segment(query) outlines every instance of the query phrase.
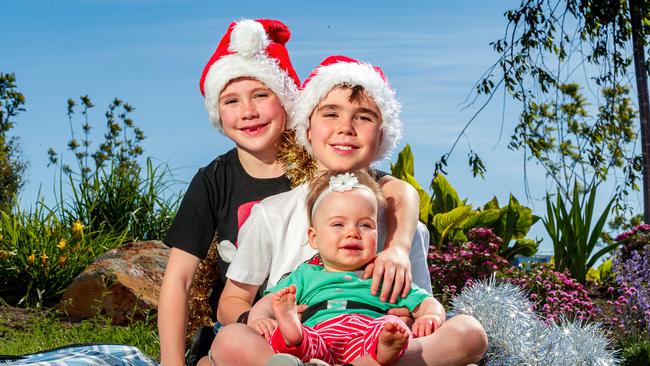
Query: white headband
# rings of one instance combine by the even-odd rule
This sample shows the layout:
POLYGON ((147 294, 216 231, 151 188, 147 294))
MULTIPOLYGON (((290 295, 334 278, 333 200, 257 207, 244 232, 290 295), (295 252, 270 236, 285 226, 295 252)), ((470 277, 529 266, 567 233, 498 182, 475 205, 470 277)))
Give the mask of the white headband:
POLYGON ((348 172, 343 174, 338 174, 335 176, 331 176, 329 180, 329 186, 324 190, 320 194, 314 202, 310 215, 312 219, 317 207, 321 202, 329 193, 336 192, 344 192, 349 191, 355 188, 365 190, 375 195, 374 191, 366 185, 360 184, 357 178, 354 174, 348 172))

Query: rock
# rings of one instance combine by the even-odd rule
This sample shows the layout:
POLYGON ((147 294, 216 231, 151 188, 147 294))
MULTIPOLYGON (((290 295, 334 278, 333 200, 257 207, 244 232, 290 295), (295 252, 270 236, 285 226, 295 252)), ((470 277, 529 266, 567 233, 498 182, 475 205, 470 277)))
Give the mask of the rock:
POLYGON ((112 318, 113 324, 124 325, 133 320, 143 319, 157 310, 160 289, 170 249, 160 241, 146 241, 125 244, 98 257, 96 261, 85 269, 70 285, 65 291, 59 305, 71 318, 89 318, 99 314, 112 318))

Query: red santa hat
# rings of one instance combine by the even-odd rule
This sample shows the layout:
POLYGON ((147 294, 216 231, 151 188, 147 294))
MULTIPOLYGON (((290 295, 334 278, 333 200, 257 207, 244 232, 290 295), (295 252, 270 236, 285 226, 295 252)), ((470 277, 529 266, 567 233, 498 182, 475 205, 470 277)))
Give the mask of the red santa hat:
POLYGON ((241 77, 251 77, 263 83, 273 91, 279 98, 287 112, 291 113, 300 85, 300 81, 292 65, 285 45, 291 35, 287 26, 280 21, 267 19, 261 19, 253 20, 245 19, 230 24, 214 53, 204 68, 200 81, 200 90, 204 97, 210 120, 219 131, 223 131, 219 110, 219 95, 229 81, 241 77))
POLYGON ((402 124, 399 117, 401 107, 381 68, 343 56, 329 56, 323 60, 304 82, 303 87, 293 112, 292 124, 296 131, 297 140, 311 155, 311 147, 307 137, 307 131, 310 125, 309 119, 314 109, 320 101, 324 97, 336 86, 361 86, 377 105, 381 113, 382 120, 381 129, 383 133, 383 138, 378 153, 377 160, 387 157, 396 146, 402 132, 402 124))

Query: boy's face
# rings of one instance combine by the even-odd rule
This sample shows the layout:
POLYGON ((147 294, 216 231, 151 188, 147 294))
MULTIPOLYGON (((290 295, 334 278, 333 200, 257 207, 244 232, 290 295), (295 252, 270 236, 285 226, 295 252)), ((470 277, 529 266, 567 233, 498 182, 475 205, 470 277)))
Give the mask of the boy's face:
POLYGON ((349 98, 353 89, 345 87, 335 87, 318 103, 310 118, 310 126, 307 132, 313 155, 317 162, 319 169, 334 171, 349 171, 368 168, 376 158, 382 137, 381 126, 382 120, 381 113, 375 102, 364 92, 358 100, 350 102, 349 98))
POLYGON ((251 153, 276 152, 280 138, 285 126, 286 113, 278 97, 264 84, 252 78, 241 78, 234 80, 227 85, 220 94, 219 101, 219 110, 225 135, 236 143, 238 147, 251 153))
POLYGON ((312 225, 308 230, 308 236, 310 245, 319 251, 324 266, 327 270, 336 272, 345 271, 354 271, 362 268, 375 257, 377 248, 377 201, 372 193, 360 189, 355 189, 345 192, 332 192, 322 199, 314 214, 312 225))

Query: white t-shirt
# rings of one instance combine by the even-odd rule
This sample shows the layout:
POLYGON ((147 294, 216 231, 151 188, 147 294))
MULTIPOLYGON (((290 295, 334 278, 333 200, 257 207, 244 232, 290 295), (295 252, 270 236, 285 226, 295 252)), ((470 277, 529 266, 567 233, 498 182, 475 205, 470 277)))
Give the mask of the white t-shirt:
MULTIPOLYGON (((306 208, 306 199, 308 192, 308 184, 304 183, 290 191, 266 198, 254 206, 250 215, 240 229, 238 236, 238 247, 227 273, 229 279, 242 283, 261 286, 267 281, 265 289, 274 286, 284 275, 293 271, 302 263, 313 257, 318 252, 309 246, 307 232, 309 226, 306 208)), ((420 287, 430 292, 431 286, 426 258, 429 238, 427 229, 423 224, 419 224, 415 235, 410 254, 413 281, 420 287)), ((378 252, 383 249, 386 234, 385 225, 379 224, 378 229, 378 252)), ((382 211, 378 223, 385 222, 382 211)))

